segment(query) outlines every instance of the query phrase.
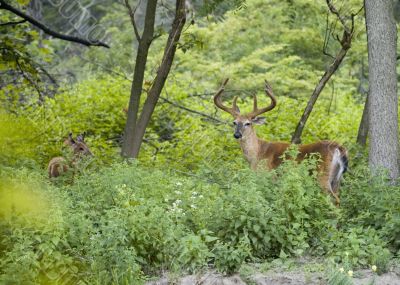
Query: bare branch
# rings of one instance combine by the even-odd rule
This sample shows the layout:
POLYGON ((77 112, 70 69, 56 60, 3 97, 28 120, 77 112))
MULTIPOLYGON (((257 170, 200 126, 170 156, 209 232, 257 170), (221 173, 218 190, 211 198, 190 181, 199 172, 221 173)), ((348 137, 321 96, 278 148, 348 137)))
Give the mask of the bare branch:
POLYGON ((334 59, 334 56, 329 53, 328 50, 329 41, 333 30, 334 30, 333 26, 333 22, 330 26, 329 23, 329 12, 327 13, 326 22, 326 28, 324 38, 323 51, 322 49, 323 54, 333 59, 334 59))
POLYGON ((138 7, 140 6, 141 2, 140 0, 138 4, 133 11, 132 8, 129 3, 129 0, 124 0, 125 5, 128 11, 128 13, 130 17, 131 23, 133 27, 136 38, 139 43, 141 40, 141 39, 136 23, 135 18, 135 14, 138 7))
POLYGON ((291 142, 296 144, 301 143, 301 136, 304 129, 306 123, 319 96, 327 83, 339 67, 346 55, 351 46, 353 36, 354 26, 354 20, 355 14, 351 14, 351 27, 347 26, 344 18, 333 5, 330 0, 326 0, 328 6, 330 11, 337 16, 338 20, 342 24, 344 29, 343 34, 341 38, 336 34, 336 39, 340 42, 341 48, 335 57, 328 69, 323 75, 314 90, 300 119, 292 136, 291 142))
POLYGON ((0 26, 8 26, 21 24, 27 22, 27 20, 19 20, 21 21, 8 22, 4 23, 0 23, 0 26))
POLYGON ((364 8, 364 2, 363 5, 361 7, 356 13, 352 14, 352 16, 358 16, 364 8))
POLYGON ((333 4, 331 0, 326 0, 328 7, 332 14, 336 15, 339 20, 343 26, 346 31, 350 33, 351 31, 346 24, 345 18, 341 15, 333 4))
POLYGON ((43 102, 43 96, 41 91, 38 85, 27 75, 19 62, 19 60, 17 59, 15 60, 18 68, 21 73, 21 74, 34 88, 37 92, 39 96, 39 102, 43 102))
POLYGON ((40 22, 32 17, 15 8, 8 4, 3 0, 0 0, 0 9, 8 10, 9 11, 25 20, 43 31, 47 34, 52 36, 55 38, 61 39, 67 41, 78 43, 87 46, 100 46, 108 48, 110 46, 100 41, 90 41, 74 36, 65 35, 52 30, 44 24, 40 22))
POLYGON ((163 97, 160 97, 160 101, 161 100, 173 106, 186 111, 192 113, 202 116, 216 122, 223 124, 225 124, 225 122, 218 119, 205 113, 200 112, 192 109, 190 109, 184 106, 178 104, 167 99, 163 97))
POLYGON ((57 87, 59 87, 59 84, 58 84, 56 79, 50 74, 41 64, 35 63, 37 64, 39 69, 48 77, 52 84, 53 84, 57 87))
POLYGON ((152 42, 163 35, 163 33, 161 32, 157 32, 159 33, 155 34, 151 40, 152 42))

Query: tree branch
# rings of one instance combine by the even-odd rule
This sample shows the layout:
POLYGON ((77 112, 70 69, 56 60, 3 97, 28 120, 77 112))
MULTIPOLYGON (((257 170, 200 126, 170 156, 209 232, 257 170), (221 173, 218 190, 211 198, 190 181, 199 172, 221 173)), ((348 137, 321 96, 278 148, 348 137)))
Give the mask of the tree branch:
POLYGON ((39 96, 39 102, 43 102, 43 96, 41 91, 38 85, 30 78, 29 77, 25 72, 23 68, 19 62, 18 58, 16 59, 15 59, 17 66, 23 77, 34 87, 37 92, 39 96))
POLYGON ((4 23, 0 23, 0 26, 4 26, 15 25, 21 24, 27 22, 27 20, 19 20, 21 21, 16 21, 4 23))
POLYGON ((129 3, 129 0, 125 0, 125 5, 128 10, 128 15, 129 13, 130 18, 135 34, 137 41, 140 42, 141 40, 141 39, 136 23, 135 19, 135 15, 136 11, 139 6, 141 2, 140 0, 138 4, 133 11, 132 8, 129 3))
POLYGON ((332 31, 334 30, 333 26, 333 22, 330 26, 329 23, 329 12, 327 13, 326 22, 326 27, 324 39, 323 49, 322 51, 324 55, 328 56, 333 59, 334 59, 334 56, 329 53, 327 49, 328 49, 329 42, 331 35, 332 31))
POLYGON ((325 86, 332 76, 337 70, 342 62, 351 46, 353 36, 354 28, 354 20, 355 14, 351 14, 351 27, 347 26, 342 15, 340 15, 336 8, 332 5, 331 0, 326 0, 328 6, 331 12, 336 15, 343 26, 344 30, 341 38, 337 37, 338 40, 341 46, 341 48, 326 72, 323 75, 315 88, 303 113, 301 118, 296 127, 295 131, 292 136, 291 142, 295 144, 301 143, 301 136, 304 129, 306 123, 309 117, 318 98, 325 86))
POLYGON ((327 2, 328 7, 332 14, 336 15, 339 20, 346 31, 346 32, 350 32, 349 28, 347 27, 346 22, 344 18, 338 11, 334 6, 330 0, 325 1, 327 2))
POLYGON ((173 106, 186 111, 192 113, 202 116, 216 122, 223 124, 227 123, 223 121, 222 121, 207 114, 191 109, 188 108, 184 106, 178 104, 167 99, 163 97, 160 97, 160 101, 161 100, 173 106))
POLYGON ((22 18, 26 21, 30 23, 43 31, 47 34, 52 36, 55 38, 61 39, 67 41, 78 43, 87 46, 100 46, 108 48, 110 46, 100 41, 90 41, 74 36, 65 35, 52 30, 44 24, 40 22, 32 17, 26 14, 14 7, 13 7, 5 2, 4 0, 0 0, 0 9, 7 10, 16 15, 22 18))

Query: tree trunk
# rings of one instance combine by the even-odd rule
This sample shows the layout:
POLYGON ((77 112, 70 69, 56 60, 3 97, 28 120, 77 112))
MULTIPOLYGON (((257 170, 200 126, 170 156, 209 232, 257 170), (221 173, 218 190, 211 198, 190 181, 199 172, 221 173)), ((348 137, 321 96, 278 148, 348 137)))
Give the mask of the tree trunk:
POLYGON ((346 55, 351 46, 352 39, 354 30, 354 14, 351 15, 351 26, 347 26, 345 19, 339 12, 333 4, 331 0, 326 0, 330 12, 336 16, 343 27, 344 30, 341 39, 337 36, 337 40, 340 42, 341 48, 335 57, 334 60, 327 70, 323 75, 313 92, 305 109, 300 120, 297 125, 295 130, 292 136, 291 142, 295 144, 301 144, 301 136, 304 129, 306 123, 319 96, 327 83, 339 67, 346 55))
POLYGON ((127 115, 127 120, 125 128, 123 142, 121 152, 122 156, 132 158, 136 157, 133 150, 134 140, 139 109, 146 66, 149 49, 154 36, 154 28, 157 4, 157 0, 148 0, 146 10, 143 34, 139 41, 132 84, 128 110, 127 115))
POLYGON ((170 71, 182 31, 186 21, 185 0, 177 0, 176 5, 176 11, 175 16, 166 46, 161 64, 158 69, 157 74, 152 86, 148 92, 148 96, 145 102, 138 122, 136 128, 132 149, 133 157, 137 157, 141 146, 146 129, 160 96, 166 80, 170 71))
POLYGON ((319 96, 324 88, 326 84, 338 68, 346 55, 348 49, 344 49, 342 48, 329 68, 324 74, 313 92, 306 107, 300 120, 296 127, 295 132, 293 133, 291 142, 295 144, 301 144, 301 136, 307 121, 319 96))
POLYGON ((388 171, 392 179, 398 178, 399 174, 398 153, 399 149, 398 136, 398 109, 397 86, 396 59, 397 30, 393 14, 393 0, 365 0, 366 22, 368 41, 369 77, 369 123, 370 131, 369 164, 372 172, 376 174, 379 170, 384 169, 388 171))
POLYGON ((357 138, 357 143, 365 147, 366 145, 369 129, 369 114, 368 116, 369 110, 369 94, 367 94, 367 95, 364 107, 361 121, 359 126, 357 138))

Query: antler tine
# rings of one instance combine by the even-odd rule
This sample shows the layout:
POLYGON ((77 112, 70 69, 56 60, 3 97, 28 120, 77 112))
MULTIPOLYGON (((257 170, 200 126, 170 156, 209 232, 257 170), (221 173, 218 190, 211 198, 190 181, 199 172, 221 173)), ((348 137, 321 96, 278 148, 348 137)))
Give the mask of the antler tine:
POLYGON ((233 100, 233 106, 232 104, 233 108, 231 109, 233 109, 235 113, 240 113, 240 110, 237 105, 238 96, 235 96, 233 100))
POLYGON ((214 97, 214 102, 217 107, 229 113, 234 116, 238 115, 239 114, 238 110, 239 110, 236 103, 237 101, 237 95, 234 99, 233 102, 233 106, 234 107, 230 108, 224 105, 222 101, 221 96, 225 89, 225 87, 229 80, 229 78, 226 78, 225 80, 218 91, 217 92, 214 97))
POLYGON ((257 110, 258 109, 257 106, 257 96, 255 93, 253 96, 253 102, 254 100, 253 105, 253 112, 257 110))
POLYGON ((254 100, 253 111, 249 115, 254 118, 259 115, 263 113, 267 112, 276 107, 277 101, 274 95, 271 87, 267 81, 266 79, 265 82, 265 91, 267 96, 270 97, 271 101, 271 104, 268 106, 264 108, 260 109, 258 109, 257 104, 257 99, 256 95, 253 96, 254 100))

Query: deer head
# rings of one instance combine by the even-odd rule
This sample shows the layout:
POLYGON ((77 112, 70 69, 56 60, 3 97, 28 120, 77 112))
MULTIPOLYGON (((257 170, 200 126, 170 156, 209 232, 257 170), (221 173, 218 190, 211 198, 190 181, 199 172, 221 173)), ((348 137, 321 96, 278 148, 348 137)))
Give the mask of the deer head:
POLYGON ((68 137, 65 141, 64 143, 67 145, 69 145, 72 149, 75 156, 88 155, 92 156, 93 155, 92 153, 84 141, 85 133, 81 134, 76 137, 76 141, 72 136, 72 133, 70 133, 68 137))
POLYGON ((241 114, 239 109, 237 105, 237 101, 238 97, 234 97, 232 107, 230 108, 224 105, 221 97, 227 83, 228 83, 229 79, 226 79, 220 88, 217 92, 214 97, 214 102, 216 106, 226 112, 230 113, 234 117, 234 121, 233 123, 235 127, 234 137, 237 139, 244 137, 251 132, 253 132, 253 124, 256 125, 265 124, 265 117, 257 117, 264 113, 272 110, 276 106, 277 102, 271 87, 266 80, 265 82, 265 91, 267 96, 271 99, 271 103, 269 106, 259 109, 257 105, 257 98, 254 94, 253 101, 253 111, 249 113, 245 114, 241 114))

